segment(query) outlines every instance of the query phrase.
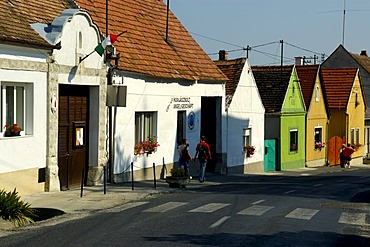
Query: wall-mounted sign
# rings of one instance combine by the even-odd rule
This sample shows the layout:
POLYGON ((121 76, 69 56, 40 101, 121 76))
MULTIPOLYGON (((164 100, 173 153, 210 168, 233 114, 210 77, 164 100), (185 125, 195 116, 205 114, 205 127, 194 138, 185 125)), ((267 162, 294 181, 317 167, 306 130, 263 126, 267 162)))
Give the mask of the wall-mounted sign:
POLYGON ((74 148, 81 148, 85 146, 86 146, 85 132, 86 124, 84 121, 75 121, 77 122, 73 122, 74 127, 73 138, 73 143, 72 143, 74 148))
POLYGON ((194 104, 190 102, 190 97, 173 97, 170 102, 168 106, 167 107, 166 111, 168 111, 171 105, 172 103, 173 105, 173 109, 188 109, 193 108, 193 106, 194 104))
POLYGON ((190 130, 193 130, 195 126, 195 114, 192 110, 188 115, 188 126, 190 130))
POLYGON ((51 109, 52 113, 56 113, 57 109, 57 98, 55 94, 53 94, 53 96, 51 98, 51 109))

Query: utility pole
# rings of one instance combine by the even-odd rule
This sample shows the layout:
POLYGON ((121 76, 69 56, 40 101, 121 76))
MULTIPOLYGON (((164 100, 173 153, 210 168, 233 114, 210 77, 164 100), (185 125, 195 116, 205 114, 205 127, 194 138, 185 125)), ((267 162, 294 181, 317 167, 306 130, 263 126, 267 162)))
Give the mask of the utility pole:
POLYGON ((168 21, 169 17, 169 8, 170 0, 167 0, 167 9, 166 24, 166 34, 165 41, 168 42, 168 25, 169 19, 168 21))

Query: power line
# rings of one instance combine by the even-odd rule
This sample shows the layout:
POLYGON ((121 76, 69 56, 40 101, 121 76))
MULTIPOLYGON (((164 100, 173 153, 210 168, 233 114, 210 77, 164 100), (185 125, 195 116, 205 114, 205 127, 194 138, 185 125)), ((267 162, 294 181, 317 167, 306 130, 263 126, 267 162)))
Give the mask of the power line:
POLYGON ((205 38, 221 43, 227 44, 230 45, 237 47, 244 48, 243 46, 238 45, 223 41, 213 38, 203 35, 192 32, 189 32, 189 33, 205 38))

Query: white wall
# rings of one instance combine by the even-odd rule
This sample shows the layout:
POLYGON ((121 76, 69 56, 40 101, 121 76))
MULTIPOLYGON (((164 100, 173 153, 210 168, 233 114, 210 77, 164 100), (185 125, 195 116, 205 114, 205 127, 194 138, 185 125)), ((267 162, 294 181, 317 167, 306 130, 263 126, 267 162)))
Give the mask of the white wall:
POLYGON ((155 82, 132 76, 127 76, 122 80, 127 87, 127 106, 118 108, 116 121, 116 140, 114 173, 117 174, 130 171, 130 163, 134 161, 134 170, 152 167, 154 162, 157 166, 162 166, 163 160, 166 164, 172 163, 178 159, 176 148, 177 148, 176 138, 177 116, 178 110, 186 110, 186 116, 192 111, 196 114, 195 121, 195 126, 192 131, 186 124, 186 136, 190 145, 189 151, 193 157, 196 145, 199 141, 200 131, 200 118, 201 96, 216 96, 223 97, 224 93, 224 86, 221 84, 204 84, 185 81, 180 83, 172 81, 168 82, 155 82), (157 151, 148 157, 144 156, 136 157, 133 152, 135 143, 135 112, 142 112, 149 111, 157 112, 158 116, 157 126, 157 135, 160 146, 157 151), (180 102, 180 106, 184 105, 186 108, 179 109, 173 108, 177 103, 172 100, 180 97, 184 97, 189 98, 189 102, 180 102))
MULTIPOLYGON (((46 157, 46 147, 47 143, 46 136, 46 85, 47 76, 46 72, 29 71, 19 70, 8 70, 0 69, 0 82, 9 82, 32 83, 34 95, 33 96, 34 103, 33 112, 34 115, 33 120, 33 134, 19 137, 3 137, 0 134, 0 148, 1 152, 0 161, 0 173, 9 172, 38 167, 45 167, 46 163, 45 161, 46 157)), ((16 63, 18 57, 14 55, 13 60, 16 63)), ((27 55, 22 56, 26 57, 27 55)))
POLYGON ((245 164, 259 162, 263 161, 264 155, 264 109, 249 64, 247 60, 242 72, 239 83, 231 102, 230 106, 227 111, 227 166, 230 167, 239 166, 245 164), (243 149, 243 129, 252 128, 251 139, 252 146, 256 146, 256 153, 249 158, 246 158, 243 149))

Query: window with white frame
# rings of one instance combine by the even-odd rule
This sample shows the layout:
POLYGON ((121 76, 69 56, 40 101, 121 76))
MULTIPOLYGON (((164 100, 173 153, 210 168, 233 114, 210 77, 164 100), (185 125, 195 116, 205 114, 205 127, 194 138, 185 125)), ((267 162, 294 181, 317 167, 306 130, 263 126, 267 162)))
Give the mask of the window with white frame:
POLYGON ((315 146, 321 144, 323 144, 322 133, 322 127, 315 127, 315 136, 314 134, 315 142, 315 146))
POLYGON ((7 124, 9 125, 16 124, 24 130, 26 134, 32 134, 33 130, 33 83, 19 83, 1 82, 1 93, 0 97, 1 109, 1 124, 3 128, 7 124))
POLYGON ((157 116, 156 112, 136 112, 135 115, 135 143, 137 143, 141 141, 144 141, 150 138, 157 136, 157 116))
POLYGON ((353 128, 351 128, 350 133, 350 142, 351 144, 355 144, 355 129, 353 128))
POLYGON ((315 89, 316 93, 315 91, 316 97, 316 101, 319 101, 319 97, 320 93, 319 88, 320 87, 316 86, 316 91, 315 89))
POLYGON ((247 129, 243 129, 243 146, 251 145, 251 128, 245 128, 247 129))
POLYGON ((290 151, 292 152, 296 152, 298 149, 298 129, 291 129, 290 132, 290 151))
POLYGON ((360 139, 359 141, 360 137, 360 129, 358 128, 356 128, 356 144, 360 144, 360 139))

